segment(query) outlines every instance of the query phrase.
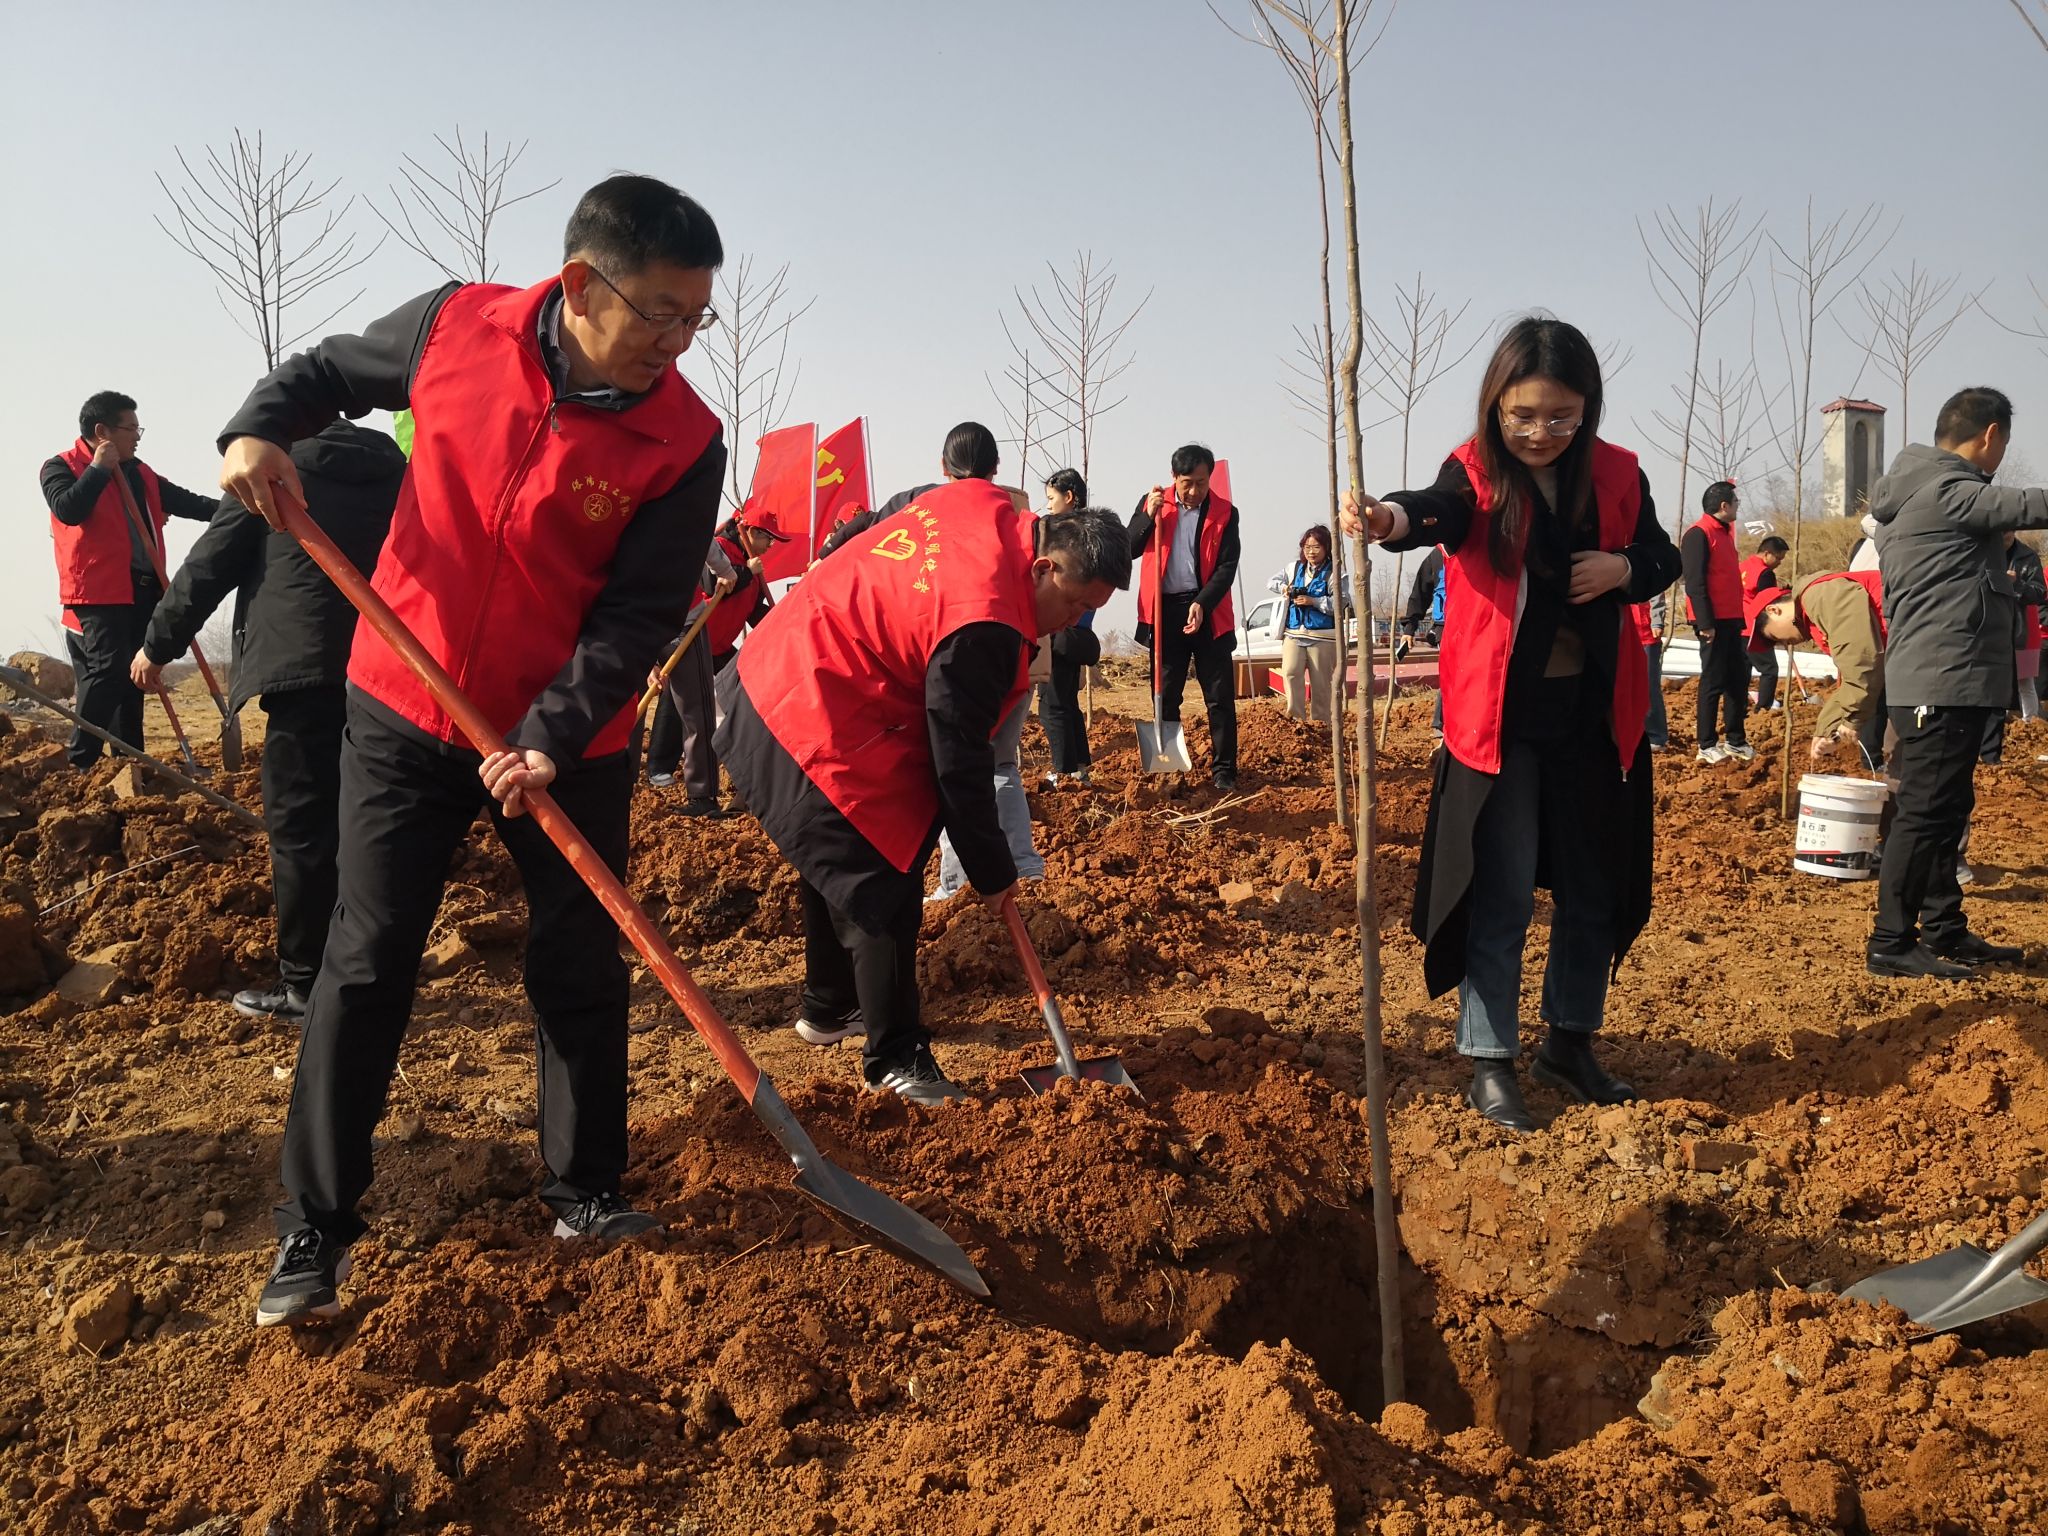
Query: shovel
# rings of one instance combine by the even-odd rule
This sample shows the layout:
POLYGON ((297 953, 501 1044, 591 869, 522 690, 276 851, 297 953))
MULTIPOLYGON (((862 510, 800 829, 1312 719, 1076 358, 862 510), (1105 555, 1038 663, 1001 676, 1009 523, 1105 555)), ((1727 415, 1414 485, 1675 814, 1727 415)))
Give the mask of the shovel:
MULTIPOLYGON (((775 1089, 619 879, 546 791, 527 789, 522 796, 527 810, 620 926, 796 1168, 795 1186, 847 1229, 935 1272, 969 1294, 986 1298, 989 1288, 963 1250, 926 1218, 839 1169, 821 1154, 775 1089)), ((503 739, 302 507, 278 497, 280 521, 450 715, 477 752, 503 750, 503 739)))
POLYGON ((1151 722, 1135 722, 1143 771, 1158 774, 1191 772, 1192 763, 1180 721, 1166 721, 1163 711, 1163 653, 1165 541, 1155 520, 1151 545, 1156 555, 1155 608, 1153 630, 1153 684, 1154 716, 1151 722))
POLYGON ((204 777, 205 770, 196 759, 172 702, 168 688, 160 683, 155 686, 154 691, 165 713, 188 772, 195 777, 204 777))
POLYGON ((1022 1069, 1021 1076, 1034 1097, 1050 1092, 1061 1078, 1099 1082, 1115 1087, 1128 1087, 1142 1099, 1143 1095, 1118 1057, 1113 1056, 1077 1060, 1063 1020, 1013 894, 1006 896, 1000 906, 1028 980, 1040 1006, 1058 1060, 1055 1066, 1022 1069))
POLYGON ((1888 1303, 1904 1311, 1916 1325, 1934 1332, 1949 1331, 2048 1299, 2048 1285, 2024 1271, 2025 1263, 2048 1246, 2048 1212, 2044 1212, 1992 1254, 1968 1242, 1936 1257, 1886 1270, 1856 1284, 1843 1293, 1846 1298, 1873 1303, 1888 1303))
MULTIPOLYGON (((243 765, 243 744, 239 717, 231 709, 196 636, 189 648, 207 688, 223 719, 219 740, 224 768, 237 772, 243 765)), ((159 587, 167 592, 169 584, 163 552, 151 534, 123 474, 117 472, 113 477, 119 489, 128 518, 150 555, 159 587)), ((189 765, 196 771, 198 767, 170 705, 167 691, 159 687, 158 692, 178 734, 180 746, 189 765)))
POLYGON ((694 620, 685 631, 678 645, 663 664, 657 682, 650 684, 641 697, 636 715, 643 726, 647 723, 662 688, 666 686, 677 665, 701 631, 723 597, 724 593, 714 593, 699 610, 694 620))

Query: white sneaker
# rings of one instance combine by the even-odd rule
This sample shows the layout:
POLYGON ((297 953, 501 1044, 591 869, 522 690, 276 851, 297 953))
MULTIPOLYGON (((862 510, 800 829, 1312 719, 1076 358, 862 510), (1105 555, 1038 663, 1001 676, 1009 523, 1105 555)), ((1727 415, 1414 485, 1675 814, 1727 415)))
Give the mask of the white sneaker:
POLYGON ((835 1024, 816 1024, 800 1017, 794 1027, 796 1033, 805 1043, 815 1046, 830 1046, 848 1038, 865 1037, 867 1033, 864 1020, 856 1013, 851 1019, 835 1024))
POLYGON ((1965 862, 1959 860, 1956 869, 1956 877, 1958 885, 1969 885, 1974 883, 1974 869, 1965 862))
POLYGON ((1713 745, 1701 748, 1697 751, 1695 761, 1702 764, 1716 765, 1729 760, 1730 750, 1718 742, 1713 745))
POLYGON ((1753 761, 1756 755, 1755 749, 1751 746, 1746 744, 1728 746, 1725 750, 1728 758, 1740 762, 1747 763, 1753 761))

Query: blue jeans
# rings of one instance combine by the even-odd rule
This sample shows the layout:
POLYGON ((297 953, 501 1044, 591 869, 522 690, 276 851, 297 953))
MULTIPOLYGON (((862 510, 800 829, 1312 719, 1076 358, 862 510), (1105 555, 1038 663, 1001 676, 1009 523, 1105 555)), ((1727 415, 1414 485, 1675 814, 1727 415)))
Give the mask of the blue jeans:
POLYGON ((1661 640, 1650 642, 1644 647, 1648 673, 1649 699, 1646 732, 1647 739, 1653 748, 1664 749, 1668 744, 1668 724, 1665 701, 1661 684, 1663 646, 1661 640))
MULTIPOLYGON (((1021 736, 1030 705, 1029 691, 1000 723, 992 742, 995 758, 994 783, 998 818, 1021 878, 1042 878, 1045 870, 1044 858, 1034 850, 1030 812, 1020 767, 1021 736)), ((951 896, 966 885, 966 875, 948 837, 942 832, 940 840, 941 860, 938 895, 951 896)))
POLYGON ((1601 1024, 1613 950, 1615 899, 1586 826, 1580 755, 1565 741, 1536 745, 1518 740, 1504 746, 1501 769, 1473 829, 1473 880, 1468 897, 1466 976, 1461 985, 1455 1047, 1466 1057, 1512 1059, 1519 1054, 1519 1008, 1524 944, 1533 912, 1540 840, 1547 852, 1554 907, 1540 1014, 1551 1026, 1590 1034, 1601 1024))

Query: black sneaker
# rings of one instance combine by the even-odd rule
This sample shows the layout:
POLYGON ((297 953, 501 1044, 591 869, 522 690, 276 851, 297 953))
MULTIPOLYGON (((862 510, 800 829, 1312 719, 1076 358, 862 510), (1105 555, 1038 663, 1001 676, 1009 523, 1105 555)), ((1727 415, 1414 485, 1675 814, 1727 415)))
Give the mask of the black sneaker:
POLYGON ((1960 939, 1944 944, 1926 946, 1942 959, 1966 966, 2001 964, 2019 965, 2025 962, 2025 950, 2019 946, 1994 945, 1977 934, 1966 931, 1960 939))
POLYGON ((301 1325, 328 1321, 341 1314, 338 1286, 346 1280, 352 1266, 346 1247, 314 1229, 302 1229, 283 1238, 266 1283, 258 1299, 255 1320, 258 1328, 284 1324, 301 1325))
POLYGON ((621 1238, 662 1229, 662 1223, 654 1216, 634 1210, 617 1194, 606 1193, 588 1197, 558 1216, 553 1235, 564 1239, 582 1237, 601 1239, 621 1238))
POLYGON ((681 816, 695 818, 724 819, 730 814, 714 799, 706 797, 691 797, 676 813, 681 816))
POLYGON ((307 1010, 308 1000, 305 994, 281 982, 270 990, 249 989, 236 993, 231 1005, 245 1017, 274 1019, 295 1023, 302 1021, 307 1010))
POLYGON ((1873 975, 1908 978, 1972 979, 1977 974, 1972 966, 1944 958, 1922 944, 1903 951, 1867 951, 1866 969, 1873 975))
POLYGON ((920 1047, 908 1064, 884 1069, 880 1077, 867 1080, 866 1087, 869 1093, 893 1093, 907 1101, 933 1108, 950 1100, 967 1098, 966 1092, 947 1078, 937 1064, 928 1047, 920 1047))
POLYGON ((1235 791, 1238 783, 1236 771, 1232 769, 1217 769, 1214 774, 1212 780, 1213 786, 1218 790, 1228 792, 1235 791))

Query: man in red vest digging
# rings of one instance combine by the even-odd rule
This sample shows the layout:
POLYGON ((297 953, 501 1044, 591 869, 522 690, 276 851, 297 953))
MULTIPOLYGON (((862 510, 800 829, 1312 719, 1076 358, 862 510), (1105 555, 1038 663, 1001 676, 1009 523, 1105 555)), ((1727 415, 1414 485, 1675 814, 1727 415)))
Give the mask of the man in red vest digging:
MULTIPOLYGON (((114 390, 91 395, 79 413, 80 436, 71 449, 46 461, 39 476, 49 513, 80 716, 140 750, 143 744, 143 695, 128 673, 163 590, 156 572, 164 556, 163 529, 167 515, 210 521, 218 503, 165 480, 137 457, 142 434, 135 400, 114 390)), ((79 769, 98 761, 103 742, 79 728, 72 735, 66 756, 79 769)))
POLYGON ((625 1204, 628 976, 612 919, 524 809, 523 792, 545 787, 617 875, 625 874, 633 770, 627 749, 637 695, 662 644, 678 632, 713 533, 725 457, 717 420, 675 370, 696 332, 716 322, 708 302, 723 246, 706 210, 653 178, 617 175, 586 192, 568 222, 561 272, 528 289, 450 282, 352 336, 332 336, 263 379, 222 434, 224 488, 274 523, 280 490, 302 501, 286 447, 342 414, 411 408, 414 448, 374 587, 510 745, 483 758, 370 626, 359 626, 350 664, 335 915, 308 1005, 284 1139, 278 1254, 257 1306, 258 1326, 336 1316, 348 1245, 366 1229, 355 1208, 371 1181, 371 1133, 381 1116, 448 868, 480 809, 487 807, 524 883, 530 914, 524 981, 537 1020, 538 1132, 557 1236, 612 1238, 657 1225, 625 1204))
POLYGON ((1880 572, 1824 572, 1801 581, 1796 588, 1766 587, 1751 594, 1745 601, 1745 630, 1752 653, 1777 645, 1795 645, 1811 640, 1835 662, 1838 684, 1824 704, 1811 740, 1810 758, 1817 763, 1844 743, 1855 742, 1882 705, 1885 633, 1880 572))
POLYGON ((1698 637, 1701 663, 1697 713, 1698 762, 1713 764, 1731 760, 1749 762, 1756 754, 1746 739, 1748 657, 1740 563, 1732 528, 1739 509, 1735 486, 1726 480, 1712 483, 1703 494, 1703 516, 1681 537, 1680 548, 1687 617, 1698 637), (1717 710, 1722 729, 1717 736, 1717 710))
POLYGON ((1016 513, 1008 493, 984 478, 963 478, 928 490, 818 564, 758 626, 718 684, 725 715, 716 746, 751 811, 801 876, 807 960, 800 1033, 812 1044, 865 1035, 864 1076, 868 1090, 931 1106, 963 1095, 936 1064, 920 1014, 915 965, 925 869, 943 826, 975 890, 992 903, 1016 885, 1017 869, 997 813, 993 737, 1006 714, 1026 694, 1030 656, 1039 638, 1069 627, 1129 583, 1130 554, 1124 527, 1112 513, 1095 507, 1041 518, 1016 513))
POLYGON ((1178 722, 1190 663, 1204 699, 1210 733, 1213 782, 1218 790, 1234 790, 1237 781, 1236 678, 1232 660, 1236 639, 1231 591, 1240 557, 1239 519, 1235 506, 1210 489, 1215 455, 1197 443, 1176 450, 1171 459, 1172 493, 1155 486, 1131 520, 1128 531, 1134 560, 1141 561, 1136 642, 1151 647, 1158 628, 1157 658, 1164 720, 1178 722), (1161 545, 1149 555, 1156 531, 1161 545))

